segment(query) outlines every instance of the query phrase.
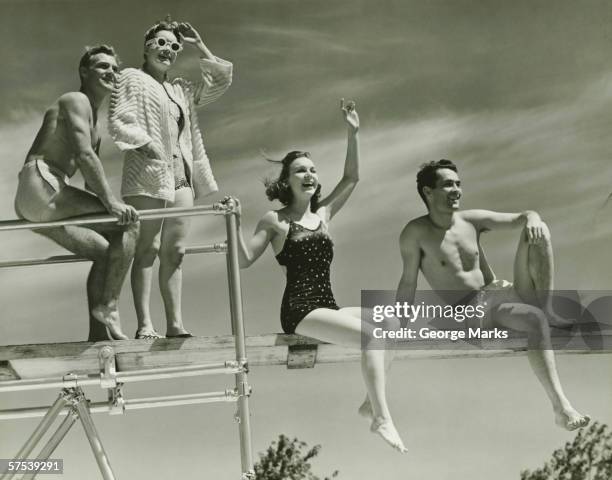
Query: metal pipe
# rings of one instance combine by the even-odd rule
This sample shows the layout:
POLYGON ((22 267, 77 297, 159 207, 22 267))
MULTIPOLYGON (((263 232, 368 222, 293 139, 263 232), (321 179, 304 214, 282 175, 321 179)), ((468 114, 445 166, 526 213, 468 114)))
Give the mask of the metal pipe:
MULTIPOLYGON (((69 218, 62 220, 46 222, 29 222, 25 220, 18 220, 0 221, 0 231, 46 228, 73 225, 87 225, 105 223, 117 223, 117 218, 107 214, 95 214, 69 218)), ((140 220, 147 220, 165 218, 172 218, 185 216, 214 215, 225 215, 228 209, 225 204, 221 203, 214 203, 216 204, 191 207, 180 207, 153 209, 139 211, 139 216, 140 220)))
MULTIPOLYGON (((136 382, 154 380, 205 375, 228 374, 234 374, 244 369, 239 363, 233 361, 229 362, 198 365, 190 365, 175 367, 167 367, 121 372, 117 372, 116 381, 120 383, 136 382)), ((13 380, 0 382, 0 393, 12 391, 19 391, 84 386, 99 385, 101 376, 97 375, 71 375, 58 380, 41 378, 37 379, 13 380)))
MULTIPOLYGON (((37 461, 44 461, 48 459, 67 434, 75 422, 78 416, 75 407, 71 407, 68 415, 60 425, 54 434, 50 438, 36 458, 37 461)), ((38 472, 26 473, 22 478, 22 480, 26 480, 34 479, 38 472)))
POLYGON ((47 412, 43 419, 18 453, 14 458, 21 459, 26 459, 53 423, 58 416, 60 412, 64 409, 68 402, 68 398, 66 392, 62 391, 47 412))
MULTIPOLYGON (((238 395, 232 390, 225 391, 167 396, 125 400, 125 410, 131 410, 160 407, 210 403, 235 402, 238 400, 238 395)), ((8 409, 0 411, 0 420, 43 417, 48 411, 48 407, 28 407, 30 408, 8 409)), ((97 402, 95 403, 90 403, 89 410, 92 413, 108 413, 111 408, 108 402, 97 402)), ((65 415, 67 410, 65 407, 58 415, 65 415)))
POLYGON ((115 480, 115 476, 110 465, 109 461, 99 436, 89 412, 87 398, 81 393, 78 398, 76 405, 77 410, 86 435, 89 441, 93 453, 104 480, 115 480))
MULTIPOLYGON (((231 317, 232 321, 232 330, 235 339, 236 359, 240 364, 246 364, 247 360, 240 276, 240 270, 238 252, 238 237, 237 218, 235 212, 225 216, 228 241, 227 261, 228 265, 228 281, 231 317)), ((242 472, 243 476, 251 473, 253 469, 249 401, 250 390, 246 370, 235 374, 236 390, 240 396, 238 400, 237 413, 239 428, 242 472)))
POLYGON ((235 402, 238 398, 237 394, 231 390, 227 390, 224 392, 214 392, 195 394, 187 394, 166 396, 129 400, 125 400, 125 409, 130 410, 151 408, 171 406, 191 405, 208 403, 235 402))
POLYGON ((62 388, 68 387, 96 385, 100 383, 99 375, 94 377, 73 375, 65 379, 48 379, 42 378, 36 379, 16 380, 12 380, 0 382, 0 393, 16 391, 62 388))
POLYGON ((151 374, 146 370, 136 371, 118 372, 116 376, 117 382, 123 383, 162 379, 205 375, 228 374, 234 374, 242 369, 237 365, 229 365, 225 363, 219 363, 215 364, 174 367, 156 368, 151 374))
MULTIPOLYGON (((74 255, 58 255, 45 258, 36 258, 17 260, 12 261, 0 262, 0 268, 8 268, 26 266, 48 265, 84 262, 89 262, 92 260, 74 255)), ((217 244, 195 246, 186 248, 185 254, 218 253, 226 253, 226 247, 225 243, 215 243, 217 244)))
POLYGON ((85 262, 92 261, 88 259, 74 255, 58 255, 44 258, 34 258, 10 261, 2 262, 0 264, 0 268, 8 268, 26 266, 46 265, 70 263, 85 262))

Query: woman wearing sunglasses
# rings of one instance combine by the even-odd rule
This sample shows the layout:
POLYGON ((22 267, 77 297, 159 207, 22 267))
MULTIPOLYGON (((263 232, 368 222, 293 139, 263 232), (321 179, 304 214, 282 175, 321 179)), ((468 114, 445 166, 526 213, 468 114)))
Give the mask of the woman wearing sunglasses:
MULTIPOLYGON (((280 265, 285 268, 287 281, 280 312, 282 329, 289 334, 294 333, 348 347, 362 348, 362 329, 373 328, 361 320, 361 307, 338 307, 331 290, 330 269, 333 256, 333 244, 328 233, 328 223, 345 204, 359 180, 359 120, 353 101, 346 104, 342 99, 341 108, 348 130, 348 143, 343 177, 327 197, 320 199, 321 186, 315 166, 308 152, 291 151, 283 159, 281 172, 276 180, 266 182, 266 194, 270 200, 279 200, 285 207, 267 212, 259 222, 252 237, 245 241, 239 221, 239 258, 241 267, 246 268, 255 262, 270 244, 280 265)), ((395 449, 402 453, 406 450, 391 418, 385 395, 385 351, 380 349, 362 349, 362 372, 369 399, 359 411, 371 420, 371 431, 378 434, 395 449)), ((238 200, 229 198, 237 204, 238 213, 242 214, 238 200)))
MULTIPOLYGON (((212 102, 220 97, 232 83, 232 64, 213 55, 203 42, 198 32, 188 23, 173 22, 168 18, 151 27, 145 34, 143 65, 141 69, 127 68, 120 75, 111 98, 109 117, 109 132, 119 148, 125 152, 121 192, 125 201, 139 210, 169 207, 189 207, 199 198, 216 191, 217 187, 204 146, 195 108, 212 102), (198 53, 201 78, 196 83, 180 78, 169 79, 169 72, 185 46, 198 53)), ((137 338, 160 338, 154 327, 149 307, 153 265, 156 257, 160 257, 159 282, 166 314, 166 337, 184 337, 191 336, 184 328, 181 313, 182 258, 185 250, 184 243, 189 227, 189 218, 182 217, 143 221, 131 273, 131 282, 138 321, 137 338)))

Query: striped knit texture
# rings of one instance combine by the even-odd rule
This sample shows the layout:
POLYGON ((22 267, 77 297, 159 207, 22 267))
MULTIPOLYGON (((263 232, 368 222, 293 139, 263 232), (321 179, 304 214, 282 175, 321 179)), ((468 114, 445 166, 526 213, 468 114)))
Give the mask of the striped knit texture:
POLYGON ((121 72, 111 98, 109 112, 109 133, 119 148, 125 152, 121 192, 123 197, 140 195, 174 201, 174 180, 171 161, 172 141, 170 137, 170 95, 184 112, 185 124, 179 142, 196 200, 218 190, 210 165, 199 126, 196 107, 207 105, 220 97, 232 83, 232 63, 219 59, 215 62, 200 58, 201 80, 196 83, 180 78, 161 84, 140 69, 128 68, 121 72), (156 151, 164 152, 164 158, 158 159, 147 158, 138 148, 150 143, 156 151))

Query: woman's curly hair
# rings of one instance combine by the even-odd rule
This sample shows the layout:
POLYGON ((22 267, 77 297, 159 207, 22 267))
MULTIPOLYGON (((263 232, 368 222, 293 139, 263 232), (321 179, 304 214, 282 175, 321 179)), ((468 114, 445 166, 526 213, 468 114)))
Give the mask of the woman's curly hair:
MULTIPOLYGON (((287 180, 289 176, 291 163, 298 158, 303 157, 310 158, 310 153, 303 151, 291 151, 280 161, 267 158, 267 160, 277 163, 282 163, 282 168, 280 174, 276 179, 265 179, 264 181, 266 196, 271 201, 278 199, 285 206, 289 205, 293 199, 293 193, 287 180)), ((312 212, 316 212, 319 206, 321 186, 320 183, 311 199, 310 208, 312 212)))
POLYGON ((170 15, 167 15, 165 19, 157 22, 145 32, 144 41, 145 43, 156 36, 159 31, 168 31, 174 34, 177 39, 178 43, 183 43, 182 35, 181 35, 179 27, 179 23, 171 19, 170 15))

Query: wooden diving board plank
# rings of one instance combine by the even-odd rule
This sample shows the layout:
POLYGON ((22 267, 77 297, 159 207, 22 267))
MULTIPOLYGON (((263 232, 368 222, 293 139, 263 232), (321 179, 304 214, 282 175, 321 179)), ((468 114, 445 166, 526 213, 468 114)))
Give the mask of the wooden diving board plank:
MULTIPOLYGON (((117 371, 128 371, 185 365, 216 363, 235 359, 234 336, 228 335, 214 337, 197 337, 182 339, 134 340, 95 343, 85 342, 0 346, 0 385, 3 380, 42 378, 58 378, 68 373, 83 374, 99 374, 99 350, 108 344, 115 350, 117 371)), ((288 365, 294 369, 312 366, 316 356, 316 364, 359 361, 361 354, 360 350, 329 344, 297 335, 274 334, 246 337, 249 367, 269 365, 288 365)), ((413 345, 418 344, 418 351, 414 346, 408 350, 395 350, 395 359, 470 358, 493 357, 523 355, 527 349, 525 339, 504 339, 503 348, 499 348, 500 343, 484 345, 480 348, 464 343, 436 340, 410 341, 413 345)), ((574 338, 569 345, 561 344, 558 338, 552 337, 557 354, 583 354, 612 353, 612 331, 592 337, 599 343, 589 345, 589 334, 574 338)))

